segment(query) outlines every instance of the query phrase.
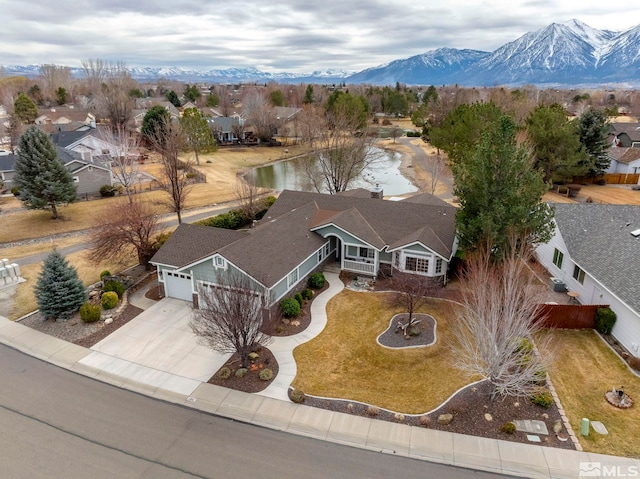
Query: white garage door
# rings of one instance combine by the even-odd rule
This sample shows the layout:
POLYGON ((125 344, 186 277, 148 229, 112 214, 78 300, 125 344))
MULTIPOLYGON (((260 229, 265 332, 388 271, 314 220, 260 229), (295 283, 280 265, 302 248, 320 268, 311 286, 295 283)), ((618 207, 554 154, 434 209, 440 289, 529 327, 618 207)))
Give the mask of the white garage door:
POLYGON ((166 272, 166 296, 174 298, 181 299, 188 301, 192 301, 192 297, 191 276, 186 274, 180 273, 166 272))

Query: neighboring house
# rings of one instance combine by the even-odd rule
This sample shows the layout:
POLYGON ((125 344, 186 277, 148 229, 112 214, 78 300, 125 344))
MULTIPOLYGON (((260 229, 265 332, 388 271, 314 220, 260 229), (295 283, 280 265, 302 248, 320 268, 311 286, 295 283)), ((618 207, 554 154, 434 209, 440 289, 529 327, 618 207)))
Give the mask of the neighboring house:
POLYGON ((265 294, 269 307, 304 285, 305 278, 327 262, 333 262, 342 270, 373 278, 382 270, 391 275, 394 270, 427 276, 445 281, 449 263, 456 251, 455 208, 430 195, 420 195, 401 201, 381 200, 381 192, 373 193, 363 190, 353 190, 339 195, 299 192, 285 190, 257 226, 245 231, 236 231, 186 224, 181 224, 150 262, 157 267, 159 282, 166 296, 191 301, 198 307, 200 286, 223 287, 230 272, 240 273, 250 280, 253 288, 265 294))
POLYGON ((606 172, 610 173, 631 174, 640 173, 640 148, 632 147, 623 147, 611 146, 607 151, 607 156, 610 161, 610 165, 606 172))
POLYGON ((13 187, 12 183, 13 177, 15 173, 14 168, 15 160, 15 156, 9 152, 4 151, 0 153, 0 179, 4 183, 4 187, 9 190, 13 187))
POLYGON ((34 121, 36 125, 40 126, 49 133, 60 131, 68 131, 83 126, 91 126, 95 127, 96 119, 94 115, 86 109, 78 109, 71 107, 62 106, 48 109, 41 109, 38 111, 39 115, 34 121))
POLYGON ((612 145, 624 148, 635 147, 640 147, 640 123, 611 123, 609 126, 609 134, 612 145))
POLYGON ((555 232, 550 242, 537 247, 536 253, 541 264, 545 266, 551 275, 563 281, 568 289, 577 293, 579 302, 586 304, 608 304, 617 315, 617 321, 612 333, 620 343, 635 356, 640 356, 640 283, 634 279, 640 270, 640 207, 627 205, 585 204, 555 204, 555 232))
POLYGON ((51 134, 51 138, 55 145, 80 154, 87 160, 105 155, 117 155, 120 150, 119 146, 104 139, 100 133, 100 128, 91 128, 87 130, 65 131, 51 134))
POLYGON ((295 118, 302 110, 301 108, 285 107, 274 107, 272 111, 274 117, 276 121, 276 135, 288 137, 289 136, 299 136, 297 131, 295 118))
POLYGON ((207 122, 216 140, 219 144, 227 144, 245 141, 245 134, 244 130, 245 120, 239 117, 215 117, 213 118, 207 118, 207 122))

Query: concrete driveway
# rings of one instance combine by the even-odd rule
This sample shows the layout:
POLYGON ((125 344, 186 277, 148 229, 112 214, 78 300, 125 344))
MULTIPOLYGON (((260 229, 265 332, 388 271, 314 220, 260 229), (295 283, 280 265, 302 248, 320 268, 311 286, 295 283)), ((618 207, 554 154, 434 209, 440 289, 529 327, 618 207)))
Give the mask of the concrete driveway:
POLYGON ((98 343, 91 348, 93 352, 79 362, 114 375, 118 375, 159 387, 167 388, 170 383, 176 386, 168 388, 179 392, 185 392, 208 380, 226 361, 231 354, 220 354, 203 345, 199 345, 188 324, 191 310, 187 302, 171 298, 164 298, 98 343))

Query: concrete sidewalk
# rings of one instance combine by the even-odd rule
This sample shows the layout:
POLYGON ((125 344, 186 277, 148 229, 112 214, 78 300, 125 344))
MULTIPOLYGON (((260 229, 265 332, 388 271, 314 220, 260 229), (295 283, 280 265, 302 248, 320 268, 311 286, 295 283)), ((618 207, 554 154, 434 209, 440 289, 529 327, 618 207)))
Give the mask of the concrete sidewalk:
MULTIPOLYGON (((628 466, 638 466, 638 461, 628 459, 469 436, 398 424, 295 404, 279 396, 295 374, 295 364, 290 364, 282 355, 283 384, 276 386, 272 385, 261 394, 249 394, 212 385, 197 379, 181 375, 179 371, 164 371, 105 353, 80 347, 0 317, 0 342, 35 357, 95 379, 156 398, 184 405, 204 411, 274 429, 360 448, 435 462, 523 477, 542 478, 575 478, 579 476, 580 462, 601 463, 609 468, 618 465, 624 472, 628 466)), ((331 287, 316 298, 312 314, 322 318, 327 300, 341 290, 341 282, 327 274, 331 287)), ((274 349, 283 350, 292 345, 281 341, 273 344, 274 349)), ((303 341, 302 334, 280 339, 292 342, 303 341)), ((324 326, 319 324, 306 334, 314 335, 320 332, 324 326)), ((151 330, 162 329, 162 325, 150 325, 151 330)), ((160 307, 171 308, 170 303, 160 307)))

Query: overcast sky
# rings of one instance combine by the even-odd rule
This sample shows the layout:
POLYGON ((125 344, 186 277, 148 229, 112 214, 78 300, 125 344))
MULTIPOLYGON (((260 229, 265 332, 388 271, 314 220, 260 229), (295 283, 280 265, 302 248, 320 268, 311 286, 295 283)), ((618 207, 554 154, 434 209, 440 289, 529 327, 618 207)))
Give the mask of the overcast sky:
POLYGON ((202 70, 238 67, 253 67, 266 71, 310 72, 316 70, 339 69, 353 72, 442 47, 464 48, 492 51, 528 32, 536 30, 554 22, 561 23, 576 18, 595 28, 622 31, 640 23, 640 2, 636 0, 620 0, 613 2, 598 0, 482 0, 417 0, 286 0, 255 1, 235 0, 0 0, 0 65, 21 65, 51 63, 80 67, 81 61, 91 58, 125 62, 129 66, 178 66, 202 70))

